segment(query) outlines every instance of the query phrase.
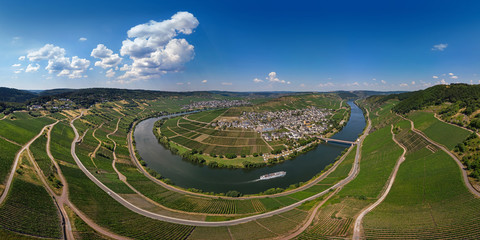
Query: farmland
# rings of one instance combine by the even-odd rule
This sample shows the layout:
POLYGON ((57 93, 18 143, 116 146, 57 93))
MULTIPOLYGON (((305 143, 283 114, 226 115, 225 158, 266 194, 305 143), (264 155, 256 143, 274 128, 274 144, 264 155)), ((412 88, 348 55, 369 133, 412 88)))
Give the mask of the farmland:
POLYGON ((470 134, 467 130, 445 123, 435 118, 433 113, 418 111, 410 114, 408 116, 414 123, 416 128, 421 131, 425 133, 428 137, 435 141, 444 145, 449 149, 453 150, 454 146, 459 143, 465 140, 470 134))

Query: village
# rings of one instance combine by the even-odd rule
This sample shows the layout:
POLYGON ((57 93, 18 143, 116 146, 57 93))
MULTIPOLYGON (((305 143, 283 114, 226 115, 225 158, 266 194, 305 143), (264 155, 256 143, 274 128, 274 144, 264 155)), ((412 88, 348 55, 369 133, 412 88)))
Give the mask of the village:
POLYGON ((244 100, 213 100, 209 101, 202 101, 196 102, 183 106, 182 109, 186 110, 205 109, 222 108, 226 108, 242 106, 250 105, 252 104, 248 101, 244 100))
POLYGON ((303 138, 318 135, 322 133, 328 128, 329 118, 332 114, 330 110, 313 107, 309 107, 305 109, 289 110, 258 112, 243 112, 241 116, 235 119, 227 118, 222 118, 215 122, 211 123, 211 126, 224 129, 227 128, 238 128, 247 129, 262 133, 262 138, 268 141, 279 140, 277 139, 285 138, 297 140, 303 138))

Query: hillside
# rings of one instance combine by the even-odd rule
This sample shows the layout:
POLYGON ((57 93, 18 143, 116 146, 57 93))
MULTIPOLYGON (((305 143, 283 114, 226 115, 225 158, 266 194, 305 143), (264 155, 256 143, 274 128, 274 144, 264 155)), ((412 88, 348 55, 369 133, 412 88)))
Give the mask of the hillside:
POLYGON ((12 88, 0 87, 0 102, 24 102, 30 99, 37 97, 37 95, 31 92, 23 90, 20 90, 12 88))

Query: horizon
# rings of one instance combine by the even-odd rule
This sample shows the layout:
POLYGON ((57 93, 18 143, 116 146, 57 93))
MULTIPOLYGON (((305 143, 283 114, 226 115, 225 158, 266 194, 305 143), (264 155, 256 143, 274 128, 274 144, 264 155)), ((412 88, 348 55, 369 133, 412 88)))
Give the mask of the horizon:
POLYGON ((475 11, 480 5, 473 1, 461 4, 444 1, 435 3, 406 1, 399 3, 385 3, 380 1, 337 3, 322 3, 298 2, 294 5, 281 3, 247 1, 240 3, 227 3, 184 1, 169 1, 153 4, 142 0, 132 6, 121 0, 114 5, 89 1, 80 3, 66 3, 59 1, 49 1, 53 4, 35 3, 26 5, 15 2, 0 3, 0 50, 4 54, 0 59, 0 81, 2 86, 20 89, 93 88, 111 88, 171 91, 228 91, 249 92, 253 89, 260 92, 279 91, 306 92, 352 91, 364 89, 370 91, 415 91, 439 84, 462 83, 472 84, 480 83, 479 62, 480 48, 474 39, 480 38, 480 17, 475 11))

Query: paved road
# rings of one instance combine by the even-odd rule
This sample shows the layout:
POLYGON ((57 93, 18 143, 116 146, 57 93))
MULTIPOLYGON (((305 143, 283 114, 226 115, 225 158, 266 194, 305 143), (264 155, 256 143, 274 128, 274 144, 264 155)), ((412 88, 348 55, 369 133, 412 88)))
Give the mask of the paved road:
POLYGON ((2 193, 0 197, 0 204, 1 206, 4 202, 8 194, 16 170, 18 165, 18 163, 22 153, 28 148, 29 148, 32 143, 39 137, 42 135, 46 128, 53 126, 53 125, 57 123, 52 123, 52 124, 44 126, 40 132, 33 138, 22 147, 17 153, 15 157, 13 165, 7 181, 5 184, 5 188, 2 193))
POLYGON ((310 201, 322 196, 331 191, 346 184, 357 176, 359 169, 359 163, 361 152, 361 146, 371 127, 370 119, 368 122, 368 126, 364 133, 360 139, 356 154, 354 165, 348 177, 342 180, 328 189, 314 195, 310 197, 288 206, 272 211, 265 213, 234 220, 214 222, 209 222, 176 218, 162 215, 147 211, 136 206, 127 201, 115 192, 111 190, 90 173, 76 155, 75 151, 76 143, 78 142, 79 136, 78 132, 73 123, 77 119, 81 116, 81 115, 71 121, 70 124, 75 134, 75 138, 71 145, 71 154, 77 164, 87 177, 99 187, 114 199, 125 207, 134 212, 149 218, 179 224, 195 226, 230 226, 268 217, 285 212, 293 209, 308 201, 310 201))
MULTIPOLYGON (((385 199, 394 183, 398 170, 401 164, 405 159, 405 155, 407 151, 407 149, 396 140, 394 136, 393 132, 391 129, 392 137, 393 141, 404 150, 402 154, 399 158, 395 166, 392 174, 390 178, 386 189, 378 200, 374 203, 362 211, 356 219, 355 221, 353 235, 352 239, 357 240, 361 239, 362 235, 362 221, 365 215, 371 211, 381 203, 385 199)), ((392 128, 393 130, 393 126, 392 124, 392 128)))
MULTIPOLYGON (((136 166, 139 171, 152 181, 160 185, 165 188, 179 193, 198 196, 212 198, 218 198, 220 197, 205 194, 201 193, 196 193, 192 192, 167 184, 160 180, 155 178, 148 173, 141 165, 138 159, 135 154, 135 151, 133 145, 133 131, 134 127, 132 129, 127 136, 128 147, 131 159, 136 166)), ((316 184, 326 178, 332 172, 336 169, 355 146, 351 146, 345 154, 337 161, 336 161, 332 167, 317 178, 309 182, 304 185, 294 189, 270 195, 249 196, 243 197, 235 197, 235 198, 223 196, 219 198, 225 199, 239 200, 259 198, 264 198, 268 197, 270 198, 275 197, 279 197, 289 195, 297 192, 302 191, 316 184)), ((135 122, 133 126, 135 127, 135 122)))

